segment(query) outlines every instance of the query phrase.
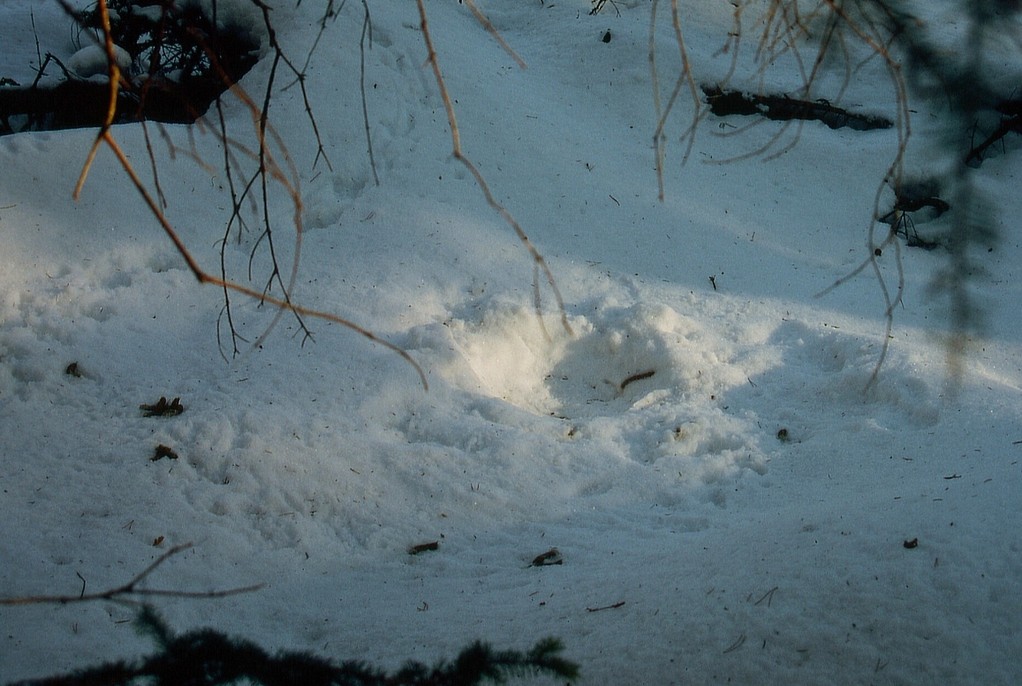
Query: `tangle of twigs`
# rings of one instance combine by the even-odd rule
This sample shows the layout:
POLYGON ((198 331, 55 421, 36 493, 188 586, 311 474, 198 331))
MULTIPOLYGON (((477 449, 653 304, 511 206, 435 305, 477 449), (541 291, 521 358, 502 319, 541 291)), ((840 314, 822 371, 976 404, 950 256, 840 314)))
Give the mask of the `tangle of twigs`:
MULTIPOLYGON (((228 234, 235 221, 241 224, 241 211, 244 201, 257 185, 261 196, 263 231, 256 243, 267 240, 273 269, 262 291, 239 283, 227 277, 222 255, 220 276, 212 275, 199 265, 163 211, 161 204, 145 186, 110 130, 116 114, 118 90, 125 82, 117 65, 106 0, 99 0, 98 7, 109 71, 109 99, 106 119, 97 134, 88 154, 74 191, 74 198, 80 197, 92 165, 101 146, 109 148, 159 224, 198 281, 220 287, 228 298, 232 292, 278 308, 277 315, 259 339, 264 338, 283 314, 288 312, 295 316, 306 336, 311 335, 302 318, 307 317, 332 322, 348 328, 398 354, 415 369, 424 388, 428 390, 428 382, 422 368, 404 349, 379 337, 366 328, 335 314, 302 306, 292 301, 291 294, 297 275, 302 235, 302 205, 297 174, 283 141, 269 122, 269 107, 277 69, 282 62, 292 73, 301 90, 317 142, 319 138, 304 85, 304 76, 286 56, 276 39, 269 14, 269 7, 260 0, 249 0, 261 9, 274 57, 262 105, 257 105, 239 84, 229 84, 231 93, 249 111, 257 140, 257 148, 253 150, 227 134, 224 115, 218 106, 219 130, 214 132, 224 147, 224 158, 233 205, 228 234), (281 187, 292 204, 295 235, 294 257, 287 284, 280 272, 272 239, 269 204, 271 182, 281 187), (236 167, 239 156, 257 162, 257 171, 238 185, 229 171, 236 167), (274 281, 281 288, 282 296, 270 295, 269 290, 274 281)), ((318 157, 325 155, 320 141, 318 157)), ((230 300, 226 306, 229 319, 230 300)), ((231 323, 233 337, 237 335, 231 323)))
MULTIPOLYGON (((970 281, 981 268, 969 251, 978 246, 989 248, 998 238, 992 227, 992 205, 980 201, 971 170, 977 150, 967 135, 981 118, 1002 120, 991 141, 1017 126, 1012 120, 1005 124, 1003 104, 1013 99, 996 80, 1004 66, 1001 52, 991 57, 990 45, 995 41, 1022 50, 1017 20, 1022 11, 1019 2, 963 2, 954 4, 965 38, 953 51, 941 42, 942 26, 931 27, 914 13, 920 8, 905 0, 733 0, 733 25, 719 54, 731 55, 723 86, 738 72, 739 54, 746 28, 756 37, 751 72, 742 76, 758 81, 761 96, 768 70, 784 70, 785 76, 796 75, 798 85, 789 95, 802 101, 830 106, 842 100, 853 77, 871 60, 882 62, 893 97, 897 140, 876 191, 867 227, 864 258, 857 266, 817 295, 823 296, 867 270, 875 276, 884 306, 885 329, 880 354, 866 387, 875 385, 889 352, 896 308, 903 302, 906 286, 898 231, 884 223, 881 203, 892 194, 899 199, 906 184, 904 159, 912 132, 910 95, 927 99, 945 112, 949 134, 938 142, 953 161, 944 172, 953 194, 947 264, 937 271, 929 290, 948 298, 948 367, 953 389, 961 378, 967 340, 982 318, 967 288, 970 281), (879 259, 893 245, 894 265, 885 269, 879 259), (841 78, 836 84, 822 75, 836 72, 841 78)), ((697 83, 685 50, 678 17, 682 0, 671 0, 672 28, 682 58, 674 88, 663 108, 654 43, 658 0, 654 0, 650 37, 650 63, 653 76, 653 98, 657 119, 654 140, 658 185, 663 198, 664 125, 684 84, 688 83, 694 116, 680 138, 687 144, 683 162, 689 155, 699 122, 706 110, 692 86, 697 83)), ((762 146, 714 164, 722 164, 754 157, 769 161, 791 149, 799 141, 803 123, 792 119, 777 129, 762 146)), ((736 137, 766 120, 719 134, 736 137)))
MULTIPOLYGON (((222 166, 232 205, 220 246, 220 274, 215 276, 201 267, 164 213, 166 200, 161 189, 148 129, 144 131, 156 193, 149 192, 111 132, 119 89, 131 87, 116 65, 107 0, 97 1, 100 28, 109 66, 109 102, 106 119, 98 132, 84 165, 73 195, 79 197, 100 147, 108 147, 198 282, 217 286, 223 291, 224 305, 221 315, 229 332, 229 351, 232 356, 240 352, 239 341, 247 342, 236 327, 232 295, 241 295, 278 308, 274 318, 252 345, 259 345, 286 312, 294 316, 305 339, 312 335, 304 319, 314 318, 337 323, 397 353, 415 369, 424 388, 429 388, 424 371, 405 350, 380 338, 366 328, 338 315, 302 306, 291 299, 298 273, 302 241, 302 202, 297 173, 284 142, 271 123, 269 112, 280 71, 287 71, 301 91, 307 117, 318 146, 316 156, 330 167, 305 86, 305 71, 328 23, 339 11, 332 1, 325 8, 317 35, 303 66, 296 66, 279 43, 270 16, 270 8, 261 0, 249 0, 261 13, 271 52, 269 72, 261 102, 257 102, 242 88, 232 81, 220 66, 214 50, 205 45, 210 69, 222 79, 230 94, 249 112, 256 145, 247 145, 230 132, 220 97, 215 100, 215 118, 198 120, 196 129, 213 135, 223 148, 222 166), (260 229, 249 254, 249 281, 258 249, 265 247, 271 270, 261 289, 242 284, 229 277, 225 251, 234 231, 240 240, 247 227, 244 208, 249 204, 259 217, 260 229), (271 187, 281 190, 292 206, 294 238, 292 263, 286 274, 280 267, 270 209, 271 187), (244 171, 246 161, 254 166, 254 172, 244 171)), ((548 264, 509 210, 496 199, 480 171, 463 151, 454 107, 445 82, 431 36, 425 6, 421 0, 417 3, 428 60, 444 103, 452 139, 452 155, 471 173, 487 202, 513 230, 534 263, 533 293, 537 314, 541 313, 541 274, 555 297, 563 328, 571 333, 562 297, 548 264)), ((365 97, 364 66, 366 45, 371 43, 371 25, 368 4, 363 2, 364 14, 360 47, 363 74, 360 81, 367 146, 375 182, 379 182, 372 148, 365 97)), ((526 66, 472 0, 464 2, 478 22, 522 68, 526 66)), ((190 150, 181 150, 161 128, 162 136, 172 153, 182 153, 205 165, 189 132, 190 150)), ((224 355, 225 343, 218 318, 217 335, 224 355)))
MULTIPOLYGON (((817 296, 833 290, 868 268, 876 275, 884 305, 885 331, 881 352, 868 384, 874 384, 888 354, 896 305, 900 304, 905 287, 900 250, 895 250, 897 282, 891 285, 877 258, 894 239, 893 235, 876 236, 876 227, 885 190, 901 185, 905 152, 911 132, 907 85, 899 62, 890 49, 895 38, 884 0, 872 0, 848 3, 835 0, 734 0, 733 24, 719 53, 731 55, 724 85, 736 74, 743 37, 750 26, 757 36, 753 56, 756 71, 751 75, 759 80, 761 93, 768 69, 782 62, 797 74, 800 85, 792 96, 809 102, 818 99, 828 104, 840 102, 855 72, 871 59, 878 58, 884 63, 897 104, 896 123, 897 143, 883 178, 878 184, 868 228, 864 261, 856 268, 817 296), (837 61, 843 66, 842 81, 832 92, 818 93, 823 67, 837 61), (853 48, 853 44, 865 47, 865 56, 853 48)), ((681 61, 674 85, 663 106, 655 46, 656 13, 659 0, 654 0, 649 39, 649 58, 652 75, 654 107, 657 119, 654 135, 655 165, 660 199, 664 194, 664 164, 665 126, 681 91, 688 90, 693 116, 680 136, 686 147, 682 163, 689 158, 700 121, 707 115, 683 40, 681 0, 671 0, 671 25, 681 61)), ((804 120, 788 120, 758 148, 714 163, 726 164, 754 157, 769 161, 787 152, 798 143, 804 120)), ((740 136, 766 119, 718 135, 740 136)))

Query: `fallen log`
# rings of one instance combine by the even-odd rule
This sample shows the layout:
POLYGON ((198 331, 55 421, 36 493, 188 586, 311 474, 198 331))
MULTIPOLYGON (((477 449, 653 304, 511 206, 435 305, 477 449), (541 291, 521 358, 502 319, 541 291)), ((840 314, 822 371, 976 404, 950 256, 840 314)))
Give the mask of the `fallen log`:
MULTIPOLYGON (((55 84, 23 87, 0 86, 0 135, 33 130, 51 130, 101 126, 106 118, 109 95, 109 84, 100 80, 68 79, 55 84)), ((165 80, 149 79, 138 91, 121 88, 118 93, 115 123, 122 123, 146 120, 168 123, 191 123, 204 114, 212 103, 225 89, 224 83, 208 79, 193 79, 180 83, 165 80)))
POLYGON ((712 113, 718 116, 737 115, 760 115, 772 120, 788 121, 793 120, 817 120, 834 129, 847 127, 856 130, 868 130, 892 128, 893 124, 889 119, 879 116, 854 113, 831 104, 825 100, 808 101, 791 98, 786 95, 769 95, 749 93, 730 89, 726 90, 717 85, 703 85, 701 88, 712 113))

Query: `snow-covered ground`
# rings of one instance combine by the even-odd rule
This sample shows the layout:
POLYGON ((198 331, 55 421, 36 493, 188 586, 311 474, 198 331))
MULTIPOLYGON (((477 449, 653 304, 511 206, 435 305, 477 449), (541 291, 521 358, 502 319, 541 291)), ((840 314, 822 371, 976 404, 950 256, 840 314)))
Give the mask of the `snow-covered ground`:
MULTIPOLYGON (((306 84, 332 169, 319 160, 297 87, 277 93, 270 111, 301 175, 305 233, 295 301, 354 320, 408 351, 429 377, 428 392, 404 360, 343 327, 309 319, 315 341, 305 341, 286 315, 261 345, 225 363, 215 336, 223 293, 198 285, 107 151, 101 151, 78 203, 70 196, 95 132, 87 130, 12 135, 0 141, 0 596, 91 593, 123 584, 175 544, 195 544, 162 564, 146 582, 149 587, 198 592, 264 583, 259 591, 217 599, 162 599, 155 605, 176 631, 212 626, 263 645, 391 666, 453 655, 474 638, 517 649, 556 635, 588 684, 1015 683, 1022 681, 1022 341, 1017 140, 977 171, 977 184, 998 203, 1001 241, 982 257, 986 270, 971 286, 987 317, 983 335, 972 338, 960 388, 947 389, 945 304, 926 291, 946 252, 903 249, 905 292, 879 382, 866 391, 884 336, 884 300, 870 269, 821 299, 812 297, 863 261, 873 200, 897 142, 897 133, 801 126, 796 146, 767 162, 759 156, 718 164, 766 144, 782 125, 768 121, 732 137, 718 135, 748 121, 705 119, 686 165, 681 165, 692 102, 682 97, 668 126, 665 201, 657 202, 646 1, 610 3, 595 17, 584 0, 490 0, 481 7, 529 67, 521 70, 460 3, 427 2, 431 31, 458 116, 464 150, 546 259, 564 299, 570 335, 541 276, 544 317, 534 310, 532 259, 452 153, 445 112, 428 64, 414 2, 372 3, 372 43, 364 64, 378 187, 367 157, 358 82, 362 5, 347 2, 316 50, 306 84), (179 396, 186 411, 175 417, 143 417, 139 405, 179 396), (552 547, 564 557, 561 565, 529 566, 552 547), (174 449, 180 459, 150 460, 159 443, 174 449), (437 541, 439 549, 410 556, 409 546, 437 541)), ((94 603, 0 607, 0 681, 41 677, 154 649, 132 629, 130 606, 94 603)), ((215 273, 229 202, 213 138, 196 137, 204 168, 153 136, 169 217, 202 265, 215 273)), ((0 6, 1 75, 30 82, 36 57, 29 7, 44 51, 68 57, 77 48, 56 3, 15 2, 0 6)), ((732 26, 730 2, 704 2, 686 10, 686 44, 696 72, 717 79, 731 63, 719 50, 732 26)), ((282 43, 299 64, 315 36, 321 3, 280 3, 273 14, 282 43)), ((896 102, 878 59, 857 71, 842 104, 893 117, 896 102)), ((933 172, 927 131, 938 114, 917 103, 909 173, 933 172)), ((671 74, 678 58, 668 12, 662 7, 655 35, 662 74, 671 74)), ((239 328, 252 341, 274 314, 233 296, 239 328)), ((121 126, 114 133, 142 171, 148 162, 139 126, 121 126)), ((274 203, 282 265, 289 265, 289 203, 274 203)), ((743 43, 735 83, 753 84, 754 35, 743 43)), ((240 279, 256 234, 226 249, 240 279)), ((243 82, 258 94, 271 66, 263 59, 243 82)), ((782 91, 790 70, 780 63, 762 77, 782 91)), ((250 114, 234 102, 227 114, 240 131, 250 114)), ((167 127, 168 137, 187 149, 187 128, 167 127)), ((879 262, 895 284, 893 246, 879 262)))

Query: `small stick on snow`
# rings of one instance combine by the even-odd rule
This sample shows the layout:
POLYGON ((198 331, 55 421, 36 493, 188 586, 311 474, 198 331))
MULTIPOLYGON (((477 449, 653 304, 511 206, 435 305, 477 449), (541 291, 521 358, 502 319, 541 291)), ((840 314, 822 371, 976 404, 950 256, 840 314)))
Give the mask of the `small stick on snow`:
POLYGON ((723 655, 734 651, 738 649, 743 645, 746 640, 746 634, 741 634, 730 646, 723 651, 723 655))
POLYGON ((621 382, 618 387, 619 391, 623 391, 627 386, 635 382, 649 378, 655 375, 656 371, 655 369, 650 369, 645 371, 634 374, 628 377, 621 382))
POLYGON ((768 591, 758 600, 753 604, 757 606, 766 601, 767 607, 770 607, 774 593, 778 590, 779 587, 775 586, 768 591))

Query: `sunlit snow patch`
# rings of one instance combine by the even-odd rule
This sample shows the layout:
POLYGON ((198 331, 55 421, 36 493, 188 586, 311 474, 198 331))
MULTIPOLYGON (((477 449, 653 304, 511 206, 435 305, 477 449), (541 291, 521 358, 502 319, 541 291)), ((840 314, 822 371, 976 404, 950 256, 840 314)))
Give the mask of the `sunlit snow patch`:
POLYGON ((591 439, 618 446, 633 459, 647 463, 667 456, 726 455, 727 463, 762 464, 756 438, 761 433, 752 415, 736 416, 729 413, 724 396, 728 389, 747 382, 748 369, 735 362, 733 348, 725 339, 666 305, 643 304, 595 310, 591 315, 569 317, 574 334, 567 334, 556 317, 541 318, 530 308, 518 305, 489 309, 476 322, 453 318, 446 322, 452 354, 441 366, 441 373, 449 382, 469 393, 498 399, 536 416, 560 420, 562 433, 570 439, 591 439))
POLYGON ((593 315, 569 317, 574 335, 566 333, 556 318, 541 318, 524 306, 487 311, 478 323, 452 319, 446 324, 472 375, 450 374, 460 386, 496 397, 534 413, 570 419, 614 415, 645 408, 668 400, 696 402, 716 400, 720 391, 746 381, 745 372, 731 364, 731 346, 722 338, 709 334, 700 324, 663 305, 640 305, 604 310, 593 315))

